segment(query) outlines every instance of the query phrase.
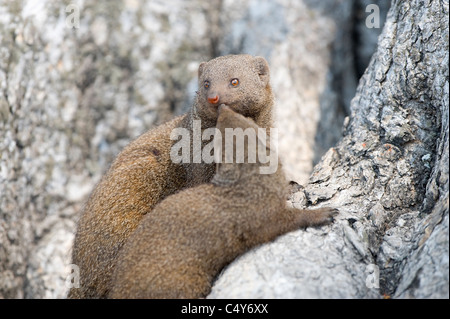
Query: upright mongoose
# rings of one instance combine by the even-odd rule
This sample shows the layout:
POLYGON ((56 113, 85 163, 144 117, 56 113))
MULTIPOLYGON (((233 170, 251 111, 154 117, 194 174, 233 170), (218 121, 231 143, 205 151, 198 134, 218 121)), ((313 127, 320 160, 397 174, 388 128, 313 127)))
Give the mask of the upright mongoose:
MULTIPOLYGON (((267 128, 272 126, 273 95, 269 81, 269 67, 265 58, 246 55, 229 55, 201 63, 198 70, 199 89, 193 106, 189 112, 145 133, 128 145, 117 157, 108 171, 103 177, 90 196, 83 210, 75 237, 72 254, 72 263, 78 265, 80 272, 80 288, 71 288, 68 298, 104 298, 109 291, 111 275, 114 269, 117 254, 131 233, 139 223, 143 216, 150 212, 156 204, 166 197, 182 189, 210 181, 214 173, 214 163, 176 163, 171 160, 170 152, 177 140, 171 140, 171 134, 175 128, 186 128, 192 133, 195 120, 201 120, 201 131, 215 126, 218 114, 217 108, 221 103, 225 103, 239 112, 254 119, 259 126, 267 128)), ((194 157, 193 150, 189 157, 194 157)))
MULTIPOLYGON (((282 234, 302 227, 320 225, 331 222, 337 210, 329 208, 314 210, 300 210, 286 206, 288 186, 280 165, 274 174, 260 174, 259 154, 256 163, 249 162, 250 149, 247 140, 244 163, 217 163, 217 171, 210 183, 187 189, 168 197, 155 207, 153 211, 145 217, 119 253, 118 263, 112 281, 111 298, 203 298, 210 292, 212 282, 223 267, 238 256, 252 247, 272 240, 282 234)), ((258 127, 252 120, 232 111, 228 106, 220 106, 216 128, 225 136, 225 128, 253 128, 256 132, 258 127)), ((270 142, 259 143, 258 147, 266 145, 270 148, 270 142)), ((224 146, 221 157, 225 156, 224 146)))

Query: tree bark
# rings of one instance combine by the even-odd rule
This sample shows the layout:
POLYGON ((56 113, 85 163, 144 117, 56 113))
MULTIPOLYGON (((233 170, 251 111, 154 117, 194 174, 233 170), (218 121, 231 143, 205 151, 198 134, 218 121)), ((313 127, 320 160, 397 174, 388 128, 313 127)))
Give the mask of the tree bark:
POLYGON ((327 152, 315 168, 306 186, 291 199, 295 207, 328 206, 340 208, 340 214, 333 225, 316 229, 301 230, 285 235, 272 243, 253 250, 230 265, 218 279, 209 298, 378 298, 383 295, 398 298, 449 298, 448 159, 449 103, 448 58, 448 3, 444 1, 417 1, 393 1, 375 54, 359 83, 356 95, 351 103, 351 116, 346 120, 343 139, 327 152))

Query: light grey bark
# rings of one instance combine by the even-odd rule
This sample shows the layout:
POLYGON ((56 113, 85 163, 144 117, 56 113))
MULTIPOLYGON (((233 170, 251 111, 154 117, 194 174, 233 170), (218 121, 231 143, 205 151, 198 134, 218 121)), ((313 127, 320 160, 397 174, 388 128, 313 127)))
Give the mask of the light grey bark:
POLYGON ((378 298, 383 294, 400 298, 449 298, 448 163, 448 118, 449 114, 448 45, 448 1, 393 1, 377 50, 359 84, 356 95, 351 104, 351 115, 346 122, 344 137, 336 146, 328 151, 316 167, 303 191, 295 194, 293 201, 296 206, 337 206, 341 212, 334 224, 320 229, 300 230, 282 237, 274 243, 257 248, 230 265, 217 280, 210 297, 215 298, 243 298, 288 297, 299 298, 378 298))

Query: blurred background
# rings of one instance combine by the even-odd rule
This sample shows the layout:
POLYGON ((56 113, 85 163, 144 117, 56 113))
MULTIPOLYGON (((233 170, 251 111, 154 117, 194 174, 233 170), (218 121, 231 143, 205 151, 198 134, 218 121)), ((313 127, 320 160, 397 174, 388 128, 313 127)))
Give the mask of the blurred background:
POLYGON ((64 298, 67 291, 65 280, 70 262, 70 251, 79 211, 90 192, 121 149, 129 142, 150 128, 187 111, 192 104, 197 85, 197 70, 199 63, 221 55, 245 53, 266 57, 271 67, 271 82, 276 98, 276 124, 279 130, 279 153, 289 179, 302 184, 307 183, 310 172, 323 154, 340 139, 343 124, 360 78, 370 61, 390 5, 389 0, 291 0, 239 1, 235 0, 187 1, 178 0, 150 1, 126 0, 103 1, 0 0, 0 298, 64 298))

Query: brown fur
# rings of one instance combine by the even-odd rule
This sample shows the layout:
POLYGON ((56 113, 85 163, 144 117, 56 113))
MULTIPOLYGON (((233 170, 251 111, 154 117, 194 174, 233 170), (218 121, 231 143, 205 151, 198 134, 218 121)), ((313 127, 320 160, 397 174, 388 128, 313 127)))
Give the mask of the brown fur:
POLYGON ((182 127, 192 131, 193 120, 201 120, 202 130, 214 126, 217 120, 219 103, 226 103, 239 112, 254 119, 260 127, 272 127, 273 96, 269 82, 269 69, 267 63, 263 58, 246 55, 233 55, 214 59, 199 66, 199 88, 193 108, 186 114, 176 118, 144 134, 128 145, 118 156, 108 171, 94 190, 84 208, 79 222, 72 253, 72 263, 78 265, 80 270, 80 288, 72 288, 68 298, 104 298, 110 289, 110 279, 115 266, 117 254, 129 236, 136 228, 143 216, 150 212, 156 204, 166 197, 184 188, 191 187, 210 181, 214 173, 214 164, 197 163, 183 164, 174 164, 170 158, 170 150, 175 142, 169 138, 173 128, 182 127), (240 84, 236 87, 229 86, 232 78, 239 78, 240 84), (218 97, 217 103, 207 102, 210 96, 218 97), (206 80, 210 83, 209 89, 203 86, 206 80))
MULTIPOLYGON (((212 282, 222 268, 242 253, 255 246, 272 240, 282 234, 302 227, 320 225, 331 222, 336 210, 327 208, 312 211, 295 209, 286 207, 286 197, 288 193, 288 184, 279 165, 276 173, 269 175, 259 174, 260 163, 246 163, 223 163, 217 165, 217 170, 212 182, 182 191, 167 198, 157 205, 150 215, 146 216, 120 252, 110 297, 115 298, 198 298, 205 297, 210 291, 212 282)), ((216 125, 224 137, 224 128, 229 127, 252 128, 257 129, 257 124, 223 105, 216 125)))

